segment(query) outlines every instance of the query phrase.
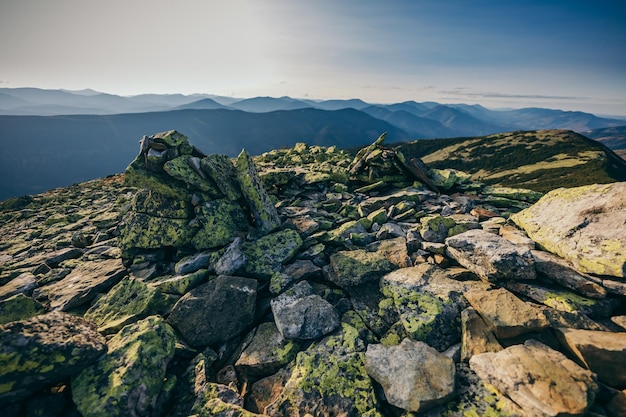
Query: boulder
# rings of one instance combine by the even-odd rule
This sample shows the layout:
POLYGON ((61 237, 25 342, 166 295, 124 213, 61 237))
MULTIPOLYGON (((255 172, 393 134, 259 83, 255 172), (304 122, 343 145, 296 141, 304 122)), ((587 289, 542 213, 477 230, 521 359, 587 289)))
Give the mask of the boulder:
POLYGON ((54 310, 59 310, 66 311, 84 304, 90 301, 100 292, 107 290, 113 286, 126 276, 127 272, 120 259, 105 259, 107 260, 89 261, 80 264, 68 275, 59 281, 53 283, 36 289, 32 296, 37 299, 41 298, 49 300, 49 307, 54 310))
POLYGON ((536 272, 532 255, 529 249, 516 246, 501 237, 480 229, 473 229, 446 239, 447 255, 454 259, 460 264, 476 274, 484 280, 490 282, 496 282, 500 280, 527 280, 536 278, 536 272))
POLYGON ((454 363, 451 359, 424 343, 406 338, 397 346, 386 346, 378 344, 369 344, 365 356, 365 368, 368 374, 382 386, 387 400, 390 404, 410 412, 424 411, 438 404, 445 402, 454 395, 455 381, 455 368, 454 363))
POLYGON ((78 373, 105 353, 107 348, 104 338, 98 333, 93 325, 84 319, 61 312, 53 312, 36 316, 27 320, 16 321, 0 326, 0 407, 25 398, 48 385, 53 384, 78 373))
POLYGON ((196 208, 197 214, 196 221, 200 223, 200 227, 191 240, 191 244, 198 250, 211 249, 227 245, 238 233, 247 231, 248 227, 247 219, 243 210, 239 204, 225 199, 217 199, 203 203, 196 208))
POLYGON ((235 367, 239 375, 256 378, 268 376, 275 373, 281 368, 293 360, 299 349, 298 342, 284 338, 278 330, 274 322, 266 322, 259 325, 250 344, 244 350, 236 362, 235 367))
POLYGON ((155 314, 164 308, 166 303, 165 298, 159 290, 153 287, 148 286, 140 280, 131 278, 126 278, 118 283, 107 293, 101 297, 88 309, 84 315, 85 318, 95 323, 98 327, 98 331, 105 334, 117 332, 124 326, 145 317, 155 314))
POLYGON ((300 417, 308 414, 323 417, 343 416, 350 417, 381 417, 378 411, 378 401, 374 393, 374 386, 365 369, 364 343, 359 339, 357 330, 343 323, 341 329, 335 334, 328 336, 297 355, 292 367, 291 374, 282 391, 275 401, 265 408, 265 414, 272 417, 300 417))
POLYGON ((339 325, 339 317, 337 312, 331 304, 318 295, 313 294, 313 289, 307 281, 302 281, 271 301, 271 307, 278 330, 283 337, 289 339, 315 339, 323 336, 335 330, 339 325))
POLYGON ((608 184, 597 184, 567 189, 562 188, 551 191, 531 207, 512 216, 511 219, 528 234, 530 238, 547 250, 571 262, 579 272, 626 278, 626 181, 608 184))
POLYGON ((10 297, 17 294, 23 294, 28 296, 32 294, 33 290, 37 287, 37 281, 35 275, 29 272, 25 272, 12 279, 7 283, 0 287, 0 300, 10 297))
POLYGON ((531 339, 520 345, 515 345, 496 353, 484 353, 473 356, 470 360, 470 367, 482 380, 492 385, 500 392, 510 398, 530 415, 551 416, 583 416, 594 401, 598 388, 591 371, 581 368, 561 353, 552 349, 541 343, 531 339))
POLYGON ((372 280, 376 280, 386 273, 391 271, 397 268, 382 252, 371 252, 361 249, 350 251, 340 251, 335 253, 330 256, 330 265, 332 272, 330 279, 336 284, 344 288, 360 285, 372 280))
POLYGON ((626 333, 601 331, 581 330, 565 328, 557 328, 556 332, 559 339, 565 346, 572 353, 589 369, 597 374, 600 381, 610 386, 621 390, 626 389, 626 333))
POLYGON ((241 253, 245 257, 246 261, 243 268, 246 274, 256 278, 265 279, 270 279, 275 272, 279 272, 283 265, 289 262, 296 254, 302 245, 302 240, 296 231, 289 229, 284 229, 264 236, 253 242, 246 242, 242 244, 241 253))
POLYGON ((213 154, 201 159, 200 166, 203 172, 210 178, 211 178, 217 187, 226 198, 231 201, 235 201, 241 198, 242 194, 240 188, 238 181, 237 183, 235 168, 233 163, 226 155, 213 154))
POLYGON ((163 385, 167 365, 173 356, 176 338, 172 329, 164 320, 157 316, 150 316, 136 323, 125 327, 107 342, 108 352, 102 359, 85 368, 82 372, 72 378, 72 398, 78 410, 84 417, 141 416, 157 416, 160 412, 157 401, 163 385))
POLYGON ((464 296, 485 321, 498 338, 511 338, 526 333, 546 329, 549 325, 549 321, 540 310, 529 305, 504 288, 488 291, 475 290, 465 293, 464 296))
POLYGON ((178 330, 186 341, 194 347, 201 347, 226 341, 242 333, 252 322, 255 313, 256 303, 257 281, 252 279, 233 276, 221 275, 205 284, 203 284, 187 293, 176 302, 168 319, 168 323, 178 330))

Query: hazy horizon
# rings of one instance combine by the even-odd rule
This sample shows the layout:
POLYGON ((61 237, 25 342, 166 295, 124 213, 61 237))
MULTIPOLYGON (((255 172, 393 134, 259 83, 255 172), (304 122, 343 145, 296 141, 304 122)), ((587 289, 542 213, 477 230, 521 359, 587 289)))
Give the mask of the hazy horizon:
POLYGON ((115 0, 107 2, 68 0, 45 2, 26 0, 0 3, 0 53, 0 87, 14 88, 25 87, 76 90, 89 89, 123 96, 146 94, 207 94, 243 98, 262 96, 325 100, 359 98, 370 103, 389 103, 406 101, 479 104, 491 109, 537 107, 588 112, 601 115, 626 115, 626 27, 626 4, 613 1, 532 1, 518 3, 483 0, 468 2, 459 0, 393 1, 264 1, 240 0, 228 2, 188 0, 177 1, 115 0))

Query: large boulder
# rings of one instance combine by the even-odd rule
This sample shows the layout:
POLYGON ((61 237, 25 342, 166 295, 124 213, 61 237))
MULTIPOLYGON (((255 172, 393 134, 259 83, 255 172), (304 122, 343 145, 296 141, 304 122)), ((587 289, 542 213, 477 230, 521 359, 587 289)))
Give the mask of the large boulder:
POLYGON ((172 329, 163 319, 157 316, 151 316, 136 323, 125 327, 107 342, 108 351, 105 357, 86 368, 72 379, 72 397, 79 411, 84 417, 141 416, 157 416, 160 412, 157 401, 164 381, 166 367, 173 356, 176 338, 172 329))
POLYGON ((570 261, 581 272, 626 278, 626 182, 609 184, 597 184, 567 189, 562 188, 551 191, 531 207, 512 216, 511 219, 520 227, 524 229, 531 238, 544 248, 570 261))
POLYGON ((365 367, 368 374, 382 385, 387 401, 394 406, 413 412, 423 411, 433 406, 444 402, 454 395, 455 381, 455 368, 453 360, 424 343, 405 338, 398 346, 387 346, 376 344, 369 344, 365 356, 365 367))
POLYGON ((56 383, 79 372, 107 351, 106 341, 96 330, 95 326, 84 319, 61 312, 53 312, 21 321, 16 321, 0 326, 0 407, 27 397, 47 385, 56 383))
POLYGON ((196 348, 225 341, 242 333, 253 321, 256 305, 257 281, 253 279, 231 276, 221 275, 205 284, 199 286, 180 298, 174 306, 168 320, 171 325, 178 330, 186 341, 196 348))
POLYGON ((513 244, 501 237, 480 229, 473 229, 444 240, 447 246, 446 253, 460 264, 476 274, 484 280, 490 282, 496 282, 500 280, 524 280, 537 278, 533 257, 529 249, 520 247, 513 244))
POLYGON ((484 353, 473 356, 470 360, 470 367, 483 380, 511 399, 531 415, 552 416, 582 416, 593 403, 599 387, 594 380, 592 372, 582 368, 562 354, 537 341, 530 339, 522 345, 515 345, 496 353, 484 353))

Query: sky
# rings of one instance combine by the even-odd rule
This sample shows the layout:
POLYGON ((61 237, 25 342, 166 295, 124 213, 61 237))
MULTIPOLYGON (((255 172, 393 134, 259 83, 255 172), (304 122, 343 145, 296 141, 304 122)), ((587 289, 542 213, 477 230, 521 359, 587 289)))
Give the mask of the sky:
POLYGON ((329 99, 360 98, 371 103, 390 103, 410 100, 478 104, 491 108, 541 107, 586 111, 603 115, 626 115, 626 0, 386 0, 104 0, 1 0, 0 5, 0 88, 30 87, 77 90, 88 88, 113 94, 132 95, 147 93, 203 93, 246 98, 260 96, 329 99))

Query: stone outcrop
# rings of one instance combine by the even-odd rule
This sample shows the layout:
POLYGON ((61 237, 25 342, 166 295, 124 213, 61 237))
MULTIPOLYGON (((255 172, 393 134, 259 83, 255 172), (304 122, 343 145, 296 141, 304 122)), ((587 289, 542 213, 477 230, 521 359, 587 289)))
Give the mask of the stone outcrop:
MULTIPOLYGON (((481 185, 457 170, 433 170, 383 143, 384 137, 353 157, 339 149, 302 144, 256 156, 205 155, 175 131, 144 137, 139 154, 125 173, 28 198, 0 213, 0 320, 3 340, 17 340, 19 357, 0 354, 0 361, 11 361, 10 380, 0 379, 1 414, 11 417, 46 414, 52 417, 114 415, 177 417, 225 415, 319 416, 480 415, 617 415, 621 401, 624 321, 626 286, 618 277, 582 270, 576 262, 551 253, 508 220, 516 213, 532 212, 540 195, 534 191, 481 185), (60 355, 29 359, 38 353, 19 343, 48 340, 58 350, 72 349, 77 358, 48 364, 60 355), (29 322, 36 332, 19 330, 29 322), (67 335, 65 345, 56 336, 67 335), (70 336, 80 329, 81 339, 70 336)), ((590 202, 586 216, 601 212, 590 202)), ((566 218, 570 206, 561 204, 558 210, 566 218)))
POLYGON ((569 189, 557 189, 548 193, 532 207, 512 216, 512 220, 528 233, 529 237, 546 249, 573 263, 580 272, 626 278, 626 183, 605 184, 585 186, 569 189))

